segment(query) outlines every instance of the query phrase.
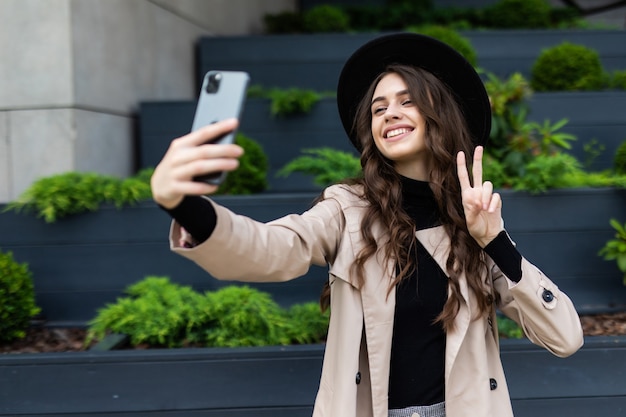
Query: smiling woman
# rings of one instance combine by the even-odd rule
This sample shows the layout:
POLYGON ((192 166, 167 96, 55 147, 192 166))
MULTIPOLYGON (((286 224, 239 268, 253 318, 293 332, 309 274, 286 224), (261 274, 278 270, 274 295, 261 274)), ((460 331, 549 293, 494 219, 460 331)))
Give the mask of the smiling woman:
POLYGON ((498 348, 497 309, 520 325, 528 339, 561 358, 575 353, 583 343, 581 323, 569 297, 518 252, 503 227, 501 196, 482 177, 482 151, 490 132, 491 110, 484 84, 472 66, 450 46, 423 35, 405 33, 382 36, 363 45, 345 62, 337 88, 338 111, 348 138, 361 154, 362 176, 327 188, 310 210, 265 223, 237 214, 210 199, 191 180, 219 160, 236 159, 240 154, 237 149, 203 144, 235 127, 231 121, 218 122, 202 134, 179 137, 156 168, 152 180, 153 198, 175 219, 169 233, 172 250, 196 263, 216 279, 254 282, 287 281, 303 275, 313 265, 328 267, 328 277, 320 303, 331 312, 320 383, 313 416, 339 415, 343 417, 396 417, 416 413, 437 417, 464 417, 469 406, 474 416, 512 416, 512 408, 498 348))

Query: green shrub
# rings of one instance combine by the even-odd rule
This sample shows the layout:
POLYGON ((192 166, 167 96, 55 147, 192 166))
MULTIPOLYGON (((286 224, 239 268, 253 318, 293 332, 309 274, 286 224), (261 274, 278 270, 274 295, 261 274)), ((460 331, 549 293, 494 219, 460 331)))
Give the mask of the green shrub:
POLYGON ((378 4, 350 5, 342 7, 349 19, 351 29, 357 31, 374 31, 401 30, 409 26, 423 24, 432 21, 432 16, 434 12, 433 3, 431 0, 387 0, 383 5, 378 4))
POLYGON ((315 343, 325 339, 327 335, 329 320, 329 313, 328 309, 325 313, 321 313, 319 303, 315 302, 306 303, 293 305, 287 312, 287 316, 289 319, 287 329, 287 335, 290 341, 299 344, 304 344, 315 343))
POLYGON ((368 31, 375 31, 380 29, 382 25, 380 20, 381 16, 381 6, 366 4, 364 5, 352 5, 344 6, 343 9, 348 17, 350 24, 352 30, 361 32, 368 31))
POLYGON ((89 322, 89 327, 86 345, 95 339, 100 340, 110 333, 118 333, 128 335, 130 339, 130 343, 135 346, 143 344, 159 347, 180 347, 187 343, 188 335, 196 317, 197 305, 201 302, 202 296, 195 292, 191 288, 170 283, 168 278, 151 276, 129 287, 126 291, 129 297, 118 298, 116 303, 109 304, 98 312, 97 316, 89 322))
MULTIPOLYGON (((118 208, 135 204, 140 201, 151 200, 152 196, 150 184, 153 168, 145 168, 133 176, 124 179, 92 172, 68 172, 38 179, 16 200, 6 205, 5 210, 33 212, 49 224, 67 216, 98 210, 102 204, 113 204, 118 208)), ((240 159, 240 167, 235 171, 230 173, 218 191, 219 194, 250 194, 264 191, 267 187, 268 158, 258 143, 242 134, 238 134, 235 142, 244 148, 245 153, 240 159)))
POLYGON ((287 11, 276 14, 266 14, 264 17, 265 32, 268 34, 284 34, 301 33, 304 25, 302 15, 301 13, 287 11))
POLYGON ((566 118, 552 125, 548 119, 542 124, 535 122, 528 122, 524 120, 525 112, 519 112, 513 124, 516 128, 508 131, 501 137, 497 147, 491 148, 487 147, 487 153, 502 163, 502 167, 504 172, 501 176, 514 188, 539 191, 560 186, 564 180, 559 170, 564 170, 562 174, 569 174, 580 169, 578 162, 570 155, 561 154, 561 150, 571 150, 570 142, 576 139, 573 135, 559 131, 567 122, 566 118), (551 174, 547 175, 540 169, 547 169, 551 174))
MULTIPOLYGON (((541 192, 552 188, 575 187, 618 187, 622 188, 626 186, 626 176, 607 171, 596 173, 583 171, 583 165, 571 155, 563 152, 571 149, 571 142, 577 140, 575 136, 561 131, 568 121, 563 119, 553 124, 548 119, 541 123, 527 121, 528 105, 525 99, 529 96, 531 91, 525 79, 519 74, 514 74, 505 81, 488 72, 485 86, 489 95, 492 108, 492 128, 487 146, 483 166, 485 178, 493 182, 495 188, 510 188, 535 192, 541 192)), ((602 144, 593 141, 583 146, 588 156, 584 166, 590 166, 593 161, 603 150, 602 144)))
POLYGON ((550 26, 551 12, 551 7, 545 0, 501 0, 484 10, 486 26, 497 28, 509 28, 513 29, 522 28, 545 28, 550 26))
POLYGON ((401 29, 414 25, 420 25, 428 22, 433 9, 433 2, 430 0, 387 0, 387 4, 380 9, 378 17, 379 25, 378 30, 401 29))
POLYGON ((493 186, 496 188, 511 188, 512 184, 506 172, 506 170, 503 164, 491 154, 485 152, 483 159, 483 178, 492 182, 493 186))
POLYGON ((306 114, 310 112, 315 104, 321 99, 325 97, 335 97, 335 92, 317 92, 311 89, 289 88, 272 88, 266 89, 259 85, 249 87, 247 96, 255 98, 266 98, 270 100, 270 112, 272 116, 279 117, 287 117, 297 115, 306 114))
POLYGON ((313 176, 314 183, 321 186, 326 186, 338 182, 347 178, 353 178, 361 175, 361 170, 360 159, 351 153, 325 147, 312 149, 303 149, 302 152, 307 155, 298 157, 291 161, 278 171, 277 175, 285 177, 292 173, 297 172, 313 176))
POLYGON ((151 191, 149 181, 150 170, 146 170, 133 177, 123 179, 91 172, 68 172, 38 179, 15 201, 11 202, 7 205, 6 210, 33 212, 46 221, 50 223, 66 216, 91 211, 95 211, 104 203, 112 203, 119 208, 125 205, 130 205, 142 200, 151 199, 151 191))
POLYGON ((609 77, 609 88, 619 90, 626 90, 626 70, 615 70, 609 77))
POLYGON ((562 179, 564 183, 562 188, 587 187, 595 188, 600 187, 605 187, 626 188, 626 175, 616 175, 607 170, 599 172, 586 172, 581 170, 579 171, 573 172, 566 178, 562 179))
POLYGON ((430 20, 432 24, 440 25, 458 30, 462 30, 471 29, 484 26, 484 12, 482 9, 466 7, 440 7, 433 10, 430 15, 430 20))
POLYGON ((208 310, 207 316, 213 324, 206 327, 200 337, 203 345, 221 347, 283 345, 289 344, 290 340, 287 335, 288 321, 282 309, 271 298, 269 294, 244 286, 230 286, 206 294, 208 310))
POLYGON ((350 28, 349 16, 343 10, 338 7, 326 4, 321 4, 323 5, 316 6, 304 12, 302 16, 304 31, 311 33, 338 32, 347 32, 350 28))
POLYGON ((605 150, 606 146, 598 141, 595 137, 588 142, 583 145, 583 149, 585 157, 583 164, 584 167, 587 168, 591 167, 594 162, 600 157, 605 150))
POLYGON ((86 344, 102 339, 111 332, 128 335, 132 346, 167 347, 200 346, 226 347, 243 346, 285 345, 292 343, 318 343, 324 340, 328 323, 328 315, 321 312, 317 303, 297 304, 286 310, 277 305, 269 294, 244 286, 228 286, 213 292, 198 293, 189 287, 171 283, 168 278, 151 276, 127 288, 125 292, 128 296, 119 298, 98 311, 97 316, 89 322, 86 344))
POLYGON ((35 300, 35 296, 31 273, 26 263, 21 264, 15 261, 11 252, 6 253, 0 252, 0 343, 10 342, 24 337, 29 326, 31 318, 38 314, 40 310, 36 305, 35 300))
POLYGON ((585 90, 597 90, 602 89, 605 83, 605 76, 598 53, 593 49, 582 45, 578 45, 567 42, 563 42, 562 44, 543 50, 533 65, 531 71, 531 87, 537 91, 562 91, 585 90))
POLYGON ((515 73, 505 80, 500 79, 492 73, 487 73, 487 80, 484 84, 489 96, 492 110, 492 125, 487 152, 492 155, 498 160, 504 159, 505 155, 508 151, 510 139, 518 133, 526 122, 526 118, 528 111, 528 105, 525 99, 530 96, 531 92, 527 80, 519 73, 515 73))
POLYGON ((252 139, 238 132, 235 142, 244 149, 244 153, 239 159, 239 167, 234 171, 229 172, 224 182, 218 189, 217 194, 232 194, 241 195, 259 193, 267 189, 268 185, 267 179, 268 165, 268 158, 260 144, 252 139))
POLYGON ((434 38, 449 45, 462 55, 473 66, 477 66, 477 54, 469 39, 461 35, 455 30, 442 26, 430 25, 425 26, 412 26, 407 29, 409 31, 423 34, 434 38))
POLYGON ((617 174, 622 175, 626 175, 626 141, 623 141, 617 149, 615 154, 614 161, 614 170, 617 174))
POLYGON ((301 114, 305 114, 309 113, 315 104, 321 99, 322 95, 312 90, 308 89, 291 88, 285 89, 273 88, 266 92, 266 96, 270 98, 271 102, 271 106, 270 111, 273 116, 284 117, 301 114))
POLYGON ((626 224, 622 225, 617 219, 611 219, 610 223, 616 232, 613 239, 608 240, 603 248, 601 248, 598 254, 606 260, 611 260, 615 261, 618 267, 623 274, 623 284, 626 285, 626 224))
POLYGON ((585 24, 584 16, 582 15, 580 11, 572 7, 559 7, 557 8, 552 8, 550 12, 550 16, 551 26, 557 28, 575 28, 584 26, 585 24))
POLYGON ((526 163, 523 168, 523 174, 518 177, 515 183, 514 188, 518 190, 525 190, 534 193, 544 192, 553 188, 564 188, 569 187, 574 174, 581 171, 580 165, 576 158, 569 154, 561 152, 551 154, 539 154, 526 163))
POLYGON ((497 320, 498 331, 501 338, 514 339, 520 339, 524 337, 523 331, 516 322, 509 318, 504 316, 499 316, 497 320))

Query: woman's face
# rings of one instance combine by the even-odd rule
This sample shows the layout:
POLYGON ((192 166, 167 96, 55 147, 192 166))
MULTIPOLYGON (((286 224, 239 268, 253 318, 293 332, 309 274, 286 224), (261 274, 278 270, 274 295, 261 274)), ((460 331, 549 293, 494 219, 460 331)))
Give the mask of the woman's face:
POLYGON ((391 72, 382 78, 375 89, 371 105, 371 111, 372 119, 371 128, 376 147, 384 156, 393 161, 396 171, 403 176, 419 180, 428 180, 428 164, 429 154, 425 141, 425 122, 416 106, 411 99, 405 82, 400 75, 391 72))

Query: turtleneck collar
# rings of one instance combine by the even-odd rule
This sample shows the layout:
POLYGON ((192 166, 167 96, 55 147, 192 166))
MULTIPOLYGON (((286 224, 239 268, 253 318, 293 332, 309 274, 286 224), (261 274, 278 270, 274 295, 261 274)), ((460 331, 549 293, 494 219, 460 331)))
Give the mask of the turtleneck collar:
POLYGON ((415 180, 407 177, 401 176, 402 196, 403 200, 402 205, 404 209, 407 213, 414 221, 418 230, 433 227, 440 224, 440 215, 436 200, 428 182, 424 181, 415 180))

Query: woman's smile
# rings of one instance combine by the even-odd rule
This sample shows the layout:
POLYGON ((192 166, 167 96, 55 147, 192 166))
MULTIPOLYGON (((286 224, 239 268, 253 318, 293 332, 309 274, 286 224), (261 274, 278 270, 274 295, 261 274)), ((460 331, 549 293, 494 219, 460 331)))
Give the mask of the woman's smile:
POLYGON ((391 127, 387 129, 386 128, 384 135, 383 135, 388 141, 391 140, 398 140, 403 138, 406 134, 411 133, 414 129, 411 127, 391 127))

